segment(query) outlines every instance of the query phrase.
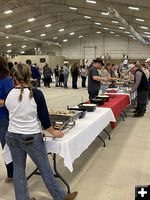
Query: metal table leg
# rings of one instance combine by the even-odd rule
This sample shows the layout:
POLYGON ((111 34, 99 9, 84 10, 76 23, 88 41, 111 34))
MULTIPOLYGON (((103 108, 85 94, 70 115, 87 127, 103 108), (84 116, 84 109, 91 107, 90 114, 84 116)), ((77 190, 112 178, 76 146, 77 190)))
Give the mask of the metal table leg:
MULTIPOLYGON (((56 159, 56 154, 47 153, 51 155, 52 155, 53 161, 53 165, 55 174, 53 175, 57 178, 60 178, 63 183, 64 183, 67 188, 68 193, 70 193, 70 186, 69 185, 64 179, 58 172, 57 170, 56 159)), ((38 168, 36 168, 27 178, 28 181, 33 175, 41 175, 39 171, 38 173, 38 168)))
POLYGON ((125 121, 124 116, 123 117, 122 113, 120 113, 120 117, 121 117, 123 121, 125 121))
POLYGON ((54 170, 55 173, 54 176, 61 179, 61 180, 66 186, 69 194, 70 192, 70 186, 69 185, 59 173, 57 170, 56 159, 56 155, 54 152, 53 156, 54 170))
POLYGON ((98 135, 98 138, 103 142, 104 146, 105 148, 106 146, 105 142, 100 135, 98 135))
POLYGON ((108 136, 109 138, 109 140, 111 140, 111 136, 110 135, 106 129, 103 129, 108 136))
POLYGON ((127 116, 127 115, 125 111, 122 111, 122 113, 123 113, 126 118, 127 116))
POLYGON ((27 178, 28 181, 33 175, 40 175, 39 171, 38 173, 38 168, 36 168, 27 178))

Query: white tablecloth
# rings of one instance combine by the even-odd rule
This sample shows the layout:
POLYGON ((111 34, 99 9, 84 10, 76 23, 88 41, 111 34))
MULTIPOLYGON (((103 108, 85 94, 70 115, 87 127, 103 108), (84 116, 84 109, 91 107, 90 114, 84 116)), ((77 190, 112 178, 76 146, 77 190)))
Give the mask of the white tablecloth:
MULTIPOLYGON (((72 173, 73 169, 73 164, 74 160, 80 156, 88 147, 95 139, 100 133, 110 122, 114 122, 116 121, 112 111, 110 108, 98 108, 93 112, 88 112, 85 117, 86 118, 76 120, 76 124, 75 127, 70 130, 69 131, 64 137, 60 139, 56 138, 55 139, 48 137, 46 139, 45 144, 48 152, 59 154, 60 156, 64 158, 64 164, 72 173)), ((6 146, 5 150, 3 155, 5 162, 9 160, 10 160, 9 155, 9 151, 6 146)))

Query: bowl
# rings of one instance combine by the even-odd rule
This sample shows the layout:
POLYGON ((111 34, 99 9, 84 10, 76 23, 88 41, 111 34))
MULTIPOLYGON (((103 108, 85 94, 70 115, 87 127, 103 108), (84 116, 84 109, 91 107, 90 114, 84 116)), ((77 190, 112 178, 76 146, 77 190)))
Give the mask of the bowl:
POLYGON ((96 99, 100 99, 104 101, 105 102, 107 102, 108 101, 110 97, 107 95, 100 95, 102 96, 97 96, 96 99))
POLYGON ((97 98, 95 99, 90 99, 90 102, 99 106, 99 105, 103 105, 105 101, 103 99, 99 99, 97 98))
POLYGON ((79 112, 79 119, 80 119, 84 118, 87 112, 87 109, 77 108, 69 108, 68 106, 68 110, 80 111, 79 112))
POLYGON ((85 109, 89 112, 91 112, 95 111, 96 107, 96 105, 94 104, 81 103, 77 106, 81 109, 85 109))

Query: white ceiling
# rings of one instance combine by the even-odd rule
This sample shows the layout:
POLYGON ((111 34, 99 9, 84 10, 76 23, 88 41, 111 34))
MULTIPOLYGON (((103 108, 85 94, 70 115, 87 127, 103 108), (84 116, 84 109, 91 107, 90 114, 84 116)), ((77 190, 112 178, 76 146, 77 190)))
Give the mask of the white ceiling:
POLYGON ((1 51, 5 52, 10 49, 14 52, 19 52, 22 50, 27 50, 35 47, 35 44, 48 45, 48 42, 63 44, 63 40, 66 39, 71 40, 80 36, 78 35, 96 34, 97 31, 101 31, 103 35, 104 34, 110 34, 110 31, 113 31, 121 37, 128 37, 128 34, 124 32, 129 30, 122 30, 118 28, 123 25, 121 23, 117 24, 112 23, 112 20, 117 20, 111 16, 106 16, 101 14, 102 11, 107 12, 109 6, 110 6, 117 10, 122 17, 134 28, 137 33, 147 40, 149 39, 145 32, 150 32, 150 5, 149 0, 96 0, 96 4, 86 3, 86 0, 14 0, 10 1, 6 0, 0 0, 1 5, 0 8, 0 45, 1 51), (129 6, 139 7, 139 11, 132 10, 128 9, 128 5, 129 6), (7 10, 12 10, 13 12, 7 15, 3 12, 7 10), (26 21, 30 18, 35 18, 35 22, 30 22, 26 21), (6 29, 5 26, 9 24, 12 24, 12 28, 6 29), (144 22, 136 21, 136 18, 144 19, 144 22), (45 28, 45 24, 51 24, 51 27, 45 28), (85 19, 84 16, 90 16, 92 19, 85 19), (78 9, 74 10, 69 9, 70 6, 78 9), (25 33, 25 31, 30 29, 32 31, 29 33, 25 33), (141 26, 147 27, 149 29, 142 29, 141 26), (59 32, 59 29, 64 29, 64 32, 59 32), (46 36, 42 37, 39 35, 44 34, 45 32, 46 36), (5 46, 11 42, 12 46, 5 46), (101 23, 101 25, 96 25, 95 22, 101 23), (103 27, 109 28, 109 30, 104 30, 103 27), (71 36, 70 33, 74 32, 75 34, 71 36), (20 48, 24 45, 27 46, 24 48, 20 48), (55 40, 53 38, 55 37, 59 37, 55 40), (8 40, 5 36, 9 36, 8 40))

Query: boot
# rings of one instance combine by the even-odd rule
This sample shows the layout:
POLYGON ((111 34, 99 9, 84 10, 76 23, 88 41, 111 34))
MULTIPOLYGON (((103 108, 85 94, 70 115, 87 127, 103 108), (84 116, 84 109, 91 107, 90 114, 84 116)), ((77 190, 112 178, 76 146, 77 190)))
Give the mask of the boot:
POLYGON ((67 195, 64 200, 74 200, 78 194, 78 192, 76 191, 68 194, 67 195))

